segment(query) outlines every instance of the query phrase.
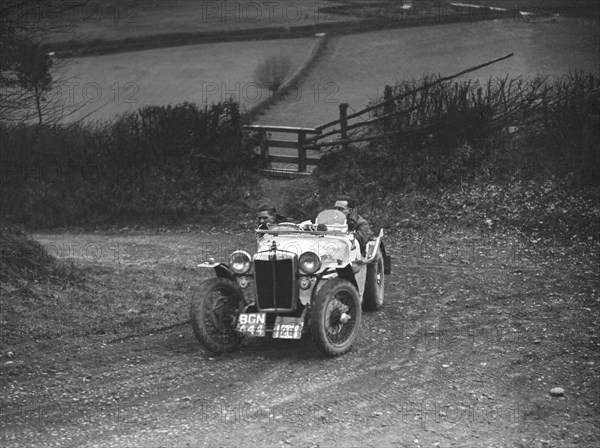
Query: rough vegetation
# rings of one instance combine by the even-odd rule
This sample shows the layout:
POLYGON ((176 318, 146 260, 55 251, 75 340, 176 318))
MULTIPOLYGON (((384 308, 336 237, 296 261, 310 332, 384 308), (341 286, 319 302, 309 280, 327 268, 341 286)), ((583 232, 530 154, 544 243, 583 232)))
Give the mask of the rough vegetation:
MULTIPOLYGON (((593 126, 584 108, 584 97, 599 85, 597 77, 573 74, 557 79, 513 80, 509 79, 491 80, 483 87, 475 83, 447 84, 409 94, 393 104, 398 115, 384 124, 376 123, 362 133, 368 134, 389 132, 389 137, 369 144, 351 146, 347 152, 332 151, 323 158, 318 173, 318 189, 308 190, 291 202, 289 214, 305 209, 311 213, 331 202, 331 198, 342 192, 352 194, 360 205, 362 212, 378 225, 386 227, 429 227, 436 224, 474 227, 490 230, 518 231, 531 236, 550 238, 569 244, 576 240, 597 244, 599 230, 598 179, 600 175, 600 162, 598 158, 598 129, 593 126), (386 213, 381 213, 383 203, 386 213)), ((426 79, 416 82, 396 85, 395 94, 413 90, 432 81, 426 79)))
POLYGON ((2 220, 34 227, 47 227, 78 225, 102 225, 140 221, 160 223, 178 222, 186 216, 209 220, 225 211, 246 211, 248 207, 245 202, 257 180, 246 167, 251 166, 251 152, 242 148, 241 135, 242 116, 237 103, 228 101, 201 108, 189 103, 176 106, 150 106, 123 116, 116 121, 102 124, 77 124, 66 126, 2 125, 2 182, 3 194, 0 201, 2 220))
POLYGON ((31 239, 20 229, 14 226, 2 226, 0 229, 0 272, 2 272, 2 284, 16 284, 20 281, 25 280, 32 280, 46 277, 55 270, 55 260, 40 243, 31 239))
POLYGON ((49 285, 56 289, 64 289, 68 284, 73 285, 76 279, 80 287, 84 279, 78 269, 71 263, 57 260, 43 245, 27 236, 20 227, 3 225, 0 228, 0 308, 2 312, 0 324, 0 344, 32 336, 34 331, 46 337, 54 335, 51 329, 57 317, 67 319, 80 315, 81 309, 75 306, 76 312, 72 313, 74 309, 66 300, 56 302, 56 296, 49 293, 49 285))

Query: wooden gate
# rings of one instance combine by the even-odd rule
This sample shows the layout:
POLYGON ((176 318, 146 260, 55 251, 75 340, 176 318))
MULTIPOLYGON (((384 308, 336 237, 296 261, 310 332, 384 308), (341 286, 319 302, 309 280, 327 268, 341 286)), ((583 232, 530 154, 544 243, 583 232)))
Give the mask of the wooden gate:
POLYGON ((245 125, 243 130, 258 132, 259 138, 259 145, 257 149, 263 162, 264 169, 272 174, 291 175, 307 175, 311 173, 313 168, 309 168, 317 165, 319 160, 319 147, 307 142, 307 136, 321 135, 321 130, 312 128, 279 126, 245 125), (283 137, 273 138, 273 134, 283 134, 283 137), (285 139, 284 136, 291 136, 291 140, 285 139))

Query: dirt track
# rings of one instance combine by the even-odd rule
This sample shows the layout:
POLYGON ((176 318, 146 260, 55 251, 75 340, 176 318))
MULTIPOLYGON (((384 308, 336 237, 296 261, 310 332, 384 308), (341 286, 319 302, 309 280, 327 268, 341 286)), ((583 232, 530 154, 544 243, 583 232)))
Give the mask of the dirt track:
MULTIPOLYGON (((297 342, 275 341, 252 341, 233 354, 213 357, 201 350, 187 324, 118 341, 114 336, 96 335, 24 342, 10 359, 2 350, 2 431, 0 446, 162 447, 197 446, 220 447, 433 447, 592 447, 600 438, 598 419, 600 408, 598 314, 600 306, 597 258, 582 256, 570 257, 553 248, 536 254, 512 241, 481 240, 472 235, 455 235, 455 240, 431 241, 391 238, 388 244, 394 258, 394 274, 387 277, 385 306, 380 312, 364 314, 360 340, 349 354, 335 359, 324 358, 308 339, 297 342), (564 397, 551 397, 548 390, 557 386, 565 389, 564 397)), ((138 241, 135 268, 158 271, 171 264, 190 265, 195 243, 205 237, 190 234, 120 235, 85 234, 75 236, 80 242, 138 241)), ((80 260, 76 262, 91 269, 105 269, 122 279, 135 263, 118 265, 112 259, 80 260)), ((43 243, 73 241, 74 235, 36 235, 43 243)), ((160 287, 159 277, 137 286, 142 290, 160 287)), ((210 240, 231 243, 239 236, 212 235, 210 240)))

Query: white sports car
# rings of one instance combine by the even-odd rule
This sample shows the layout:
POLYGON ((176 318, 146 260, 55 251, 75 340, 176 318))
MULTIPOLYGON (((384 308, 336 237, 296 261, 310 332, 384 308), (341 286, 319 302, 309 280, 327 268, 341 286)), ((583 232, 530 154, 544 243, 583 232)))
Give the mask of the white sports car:
POLYGON ((383 242, 383 228, 376 239, 367 243, 366 256, 362 256, 358 242, 353 232, 349 232, 344 214, 336 210, 325 210, 317 216, 315 224, 296 224, 292 223, 270 224, 266 230, 257 230, 257 250, 253 257, 245 251, 236 251, 231 254, 228 263, 206 262, 198 266, 213 268, 217 276, 202 283, 191 304, 191 322, 196 337, 205 348, 214 353, 230 352, 236 349, 245 337, 267 337, 289 339, 298 339, 310 331, 317 347, 327 355, 335 356, 348 352, 359 334, 362 310, 377 310, 382 306, 384 298, 384 275, 390 272, 390 258, 386 253, 383 242))

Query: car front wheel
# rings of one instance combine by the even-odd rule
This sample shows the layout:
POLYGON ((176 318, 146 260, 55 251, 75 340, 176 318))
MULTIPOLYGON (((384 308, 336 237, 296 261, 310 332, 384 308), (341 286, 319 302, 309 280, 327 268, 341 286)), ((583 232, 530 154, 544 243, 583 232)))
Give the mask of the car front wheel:
POLYGON ((360 300, 356 288, 348 281, 339 278, 329 279, 319 291, 315 299, 312 315, 312 324, 311 331, 316 345, 321 351, 330 356, 337 356, 348 352, 359 334, 361 321, 361 312, 360 300))
POLYGON ((196 337, 202 346, 213 353, 221 353, 234 351, 241 344, 242 337, 236 332, 237 319, 245 304, 242 292, 236 284, 229 279, 221 278, 212 278, 202 283, 191 304, 190 315, 192 327, 196 337))

